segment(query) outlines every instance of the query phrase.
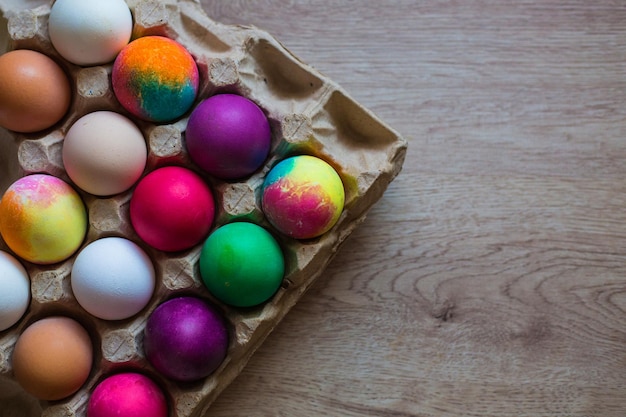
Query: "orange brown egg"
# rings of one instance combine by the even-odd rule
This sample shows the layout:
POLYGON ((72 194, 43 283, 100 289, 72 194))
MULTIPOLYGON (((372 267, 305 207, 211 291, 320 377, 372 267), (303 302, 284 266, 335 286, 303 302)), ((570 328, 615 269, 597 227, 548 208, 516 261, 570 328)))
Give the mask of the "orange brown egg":
POLYGON ((70 83, 66 74, 63 70, 54 60, 43 54, 32 50, 14 50, 0 56, 0 126, 13 131, 24 133, 29 133, 44 130, 56 124, 68 111, 72 96, 70 83))
POLYGON ((41 400, 55 401, 65 398, 75 393, 86 381, 91 371, 93 359, 93 346, 89 335, 83 326, 73 319, 61 316, 54 316, 42 319, 31 324, 19 337, 13 353, 13 365, 15 377, 24 390, 41 400))

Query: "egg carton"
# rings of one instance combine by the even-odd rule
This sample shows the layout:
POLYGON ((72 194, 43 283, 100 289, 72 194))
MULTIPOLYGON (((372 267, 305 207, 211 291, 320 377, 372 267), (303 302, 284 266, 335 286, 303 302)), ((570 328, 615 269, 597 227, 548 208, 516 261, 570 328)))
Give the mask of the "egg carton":
MULTIPOLYGON (((70 111, 57 125, 45 131, 32 134, 17 134, 0 128, 0 193, 21 176, 33 173, 49 173, 72 183, 63 167, 61 152, 65 133, 78 118, 96 110, 111 110, 127 115, 140 127, 149 146, 147 172, 164 165, 184 165, 201 174, 212 186, 218 206, 214 228, 239 218, 252 221, 274 232, 285 254, 286 272, 281 288, 271 300, 256 308, 239 309, 224 305, 213 299, 201 282, 197 265, 201 246, 176 254, 160 252, 145 245, 134 232, 129 220, 129 204, 132 190, 109 198, 99 198, 78 190, 88 209, 89 227, 85 244, 103 237, 122 236, 139 243, 152 258, 157 274, 157 288, 149 305, 137 315, 124 321, 105 321, 91 316, 80 307, 72 293, 69 279, 74 256, 64 262, 47 266, 24 263, 31 277, 32 302, 20 323, 0 334, 0 391, 14 384, 11 357, 18 336, 30 323, 47 316, 59 314, 75 318, 89 331, 95 346, 94 366, 87 382, 75 395, 61 401, 39 402, 45 417, 85 416, 89 394, 103 378, 119 370, 140 370, 153 378, 166 392, 172 417, 202 416, 224 388, 239 374, 253 353, 323 271, 344 241, 359 224, 401 169, 408 144, 400 135, 355 101, 338 85, 294 56, 269 34, 254 27, 223 25, 209 18, 197 0, 127 1, 133 13, 134 36, 159 35, 174 39, 187 48, 197 62, 201 79, 199 100, 218 93, 235 93, 253 100, 265 111, 272 129, 272 151, 263 167, 243 181, 220 181, 203 174, 191 161, 183 145, 188 114, 172 124, 153 124, 134 119, 116 101, 111 85, 111 65, 80 67, 65 61, 52 47, 47 32, 47 22, 51 5, 42 1, 0 0, 0 8, 4 15, 0 31, 0 52, 16 49, 32 49, 45 53, 61 64, 71 78, 74 96, 70 111), (195 383, 177 383, 160 376, 146 360, 142 348, 142 335, 148 316, 162 302, 177 295, 195 295, 211 301, 221 309, 230 325, 230 346, 225 361, 212 375, 195 383), (301 241, 289 238, 272 229, 260 207, 260 189, 265 175, 275 163, 298 153, 318 156, 332 165, 342 178, 346 193, 345 207, 337 224, 320 238, 301 241)), ((10 251, 5 243, 0 241, 0 249, 10 251)))

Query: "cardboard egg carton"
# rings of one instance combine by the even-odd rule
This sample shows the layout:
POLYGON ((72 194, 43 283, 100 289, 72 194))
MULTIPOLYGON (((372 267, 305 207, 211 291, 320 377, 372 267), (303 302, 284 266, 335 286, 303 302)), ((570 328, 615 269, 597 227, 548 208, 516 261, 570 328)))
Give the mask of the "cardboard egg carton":
MULTIPOLYGON (((91 334, 95 349, 94 366, 88 381, 74 396, 61 401, 40 403, 44 417, 85 416, 89 394, 98 383, 112 372, 123 370, 140 370, 153 378, 166 392, 173 417, 202 416, 221 391, 237 376, 256 349, 326 267, 342 243, 362 220, 402 168, 407 143, 393 130, 356 102, 338 85, 296 58, 269 34, 256 28, 224 25, 210 19, 196 0, 136 1, 128 0, 134 19, 134 36, 163 35, 182 43, 195 58, 201 74, 199 100, 214 94, 228 92, 242 95, 256 102, 267 114, 272 130, 272 151, 264 166, 244 181, 226 182, 209 177, 196 168, 186 153, 183 139, 188 115, 173 123, 156 125, 134 119, 144 134, 150 149, 146 172, 165 165, 184 165, 200 173, 212 185, 217 205, 215 228, 236 219, 246 219, 265 227, 277 237, 285 255, 286 273, 281 289, 270 301, 256 308, 240 309, 225 306, 214 300, 201 283, 197 263, 201 246, 176 254, 160 252, 145 245, 133 231, 128 214, 132 190, 109 198, 101 198, 79 191, 88 209, 89 229, 85 244, 104 236, 122 236, 139 243, 152 258, 157 272, 157 289, 149 305, 137 315, 124 321, 104 321, 91 316, 79 306, 71 291, 70 274, 74 257, 55 265, 39 266, 24 262, 31 276, 32 301, 27 313, 18 324, 0 334, 0 386, 12 384, 11 354, 19 334, 31 323, 46 316, 61 314, 76 318, 91 334), (175 295, 197 295, 211 301, 221 309, 230 324, 230 345, 227 358, 215 373, 196 383, 177 383, 160 376, 145 359, 142 347, 142 334, 148 316, 160 303, 175 295), (277 161, 296 154, 315 155, 329 162, 340 174, 346 190, 345 208, 337 224, 321 238, 299 241, 281 235, 266 221, 260 206, 260 187, 267 172, 277 161)), ((111 65, 82 68, 64 61, 52 47, 47 34, 47 21, 51 4, 41 1, 0 0, 0 8, 5 16, 0 29, 0 53, 12 49, 34 49, 51 56, 67 71, 73 85, 74 96, 70 112, 53 128, 33 134, 17 134, 0 128, 0 193, 22 175, 45 172, 71 182, 64 169, 61 156, 64 135, 77 119, 95 110, 113 110, 129 116, 116 101, 110 83, 111 65)), ((9 250, 1 240, 0 249, 9 250)))

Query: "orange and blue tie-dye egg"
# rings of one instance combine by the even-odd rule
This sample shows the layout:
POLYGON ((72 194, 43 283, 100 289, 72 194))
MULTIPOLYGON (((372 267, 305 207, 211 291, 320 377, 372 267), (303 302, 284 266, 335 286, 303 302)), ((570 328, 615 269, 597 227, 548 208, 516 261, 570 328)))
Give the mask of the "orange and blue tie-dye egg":
POLYGON ((33 174, 19 179, 8 188, 0 201, 0 234, 9 248, 26 261, 39 264, 50 264, 62 261, 70 257, 83 242, 87 229, 87 214, 84 203, 76 191, 68 184, 59 178, 45 174, 33 174))
POLYGON ((332 166, 317 157, 302 155, 285 159, 272 168, 264 180, 262 196, 262 208, 268 221, 283 234, 298 239, 307 239, 317 237, 325 233, 333 227, 338 220, 344 207, 345 193, 341 178, 332 166))
POLYGON ((118 55, 114 63, 112 71, 112 83, 114 93, 121 105, 133 115, 147 121, 154 122, 166 122, 174 120, 186 113, 192 106, 197 96, 199 85, 199 74, 197 66, 192 56, 182 45, 171 39, 160 36, 145 36, 137 39, 127 45, 118 55))

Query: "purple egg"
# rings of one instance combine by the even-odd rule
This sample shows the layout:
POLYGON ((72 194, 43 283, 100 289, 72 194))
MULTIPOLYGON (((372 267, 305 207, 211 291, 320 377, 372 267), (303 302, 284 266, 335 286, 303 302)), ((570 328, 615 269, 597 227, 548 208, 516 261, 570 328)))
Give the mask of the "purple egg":
POLYGON ((193 297, 178 297, 170 300, 158 306, 150 316, 147 322, 144 334, 144 350, 147 359, 157 371, 169 378, 179 381, 194 381, 206 377, 215 371, 223 361, 226 355, 228 347, 228 332, 225 321, 220 313, 213 307, 203 300, 193 297))
POLYGON ((195 108, 190 116, 186 131, 186 144, 191 159, 201 168, 208 173, 218 178, 225 179, 238 179, 249 175, 256 171, 263 163, 269 154, 271 143, 271 132, 268 120, 263 112, 256 104, 244 97, 232 94, 222 94, 213 96, 203 101, 195 108))

